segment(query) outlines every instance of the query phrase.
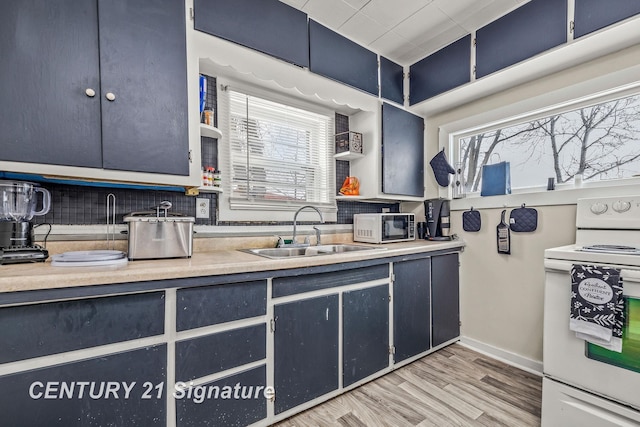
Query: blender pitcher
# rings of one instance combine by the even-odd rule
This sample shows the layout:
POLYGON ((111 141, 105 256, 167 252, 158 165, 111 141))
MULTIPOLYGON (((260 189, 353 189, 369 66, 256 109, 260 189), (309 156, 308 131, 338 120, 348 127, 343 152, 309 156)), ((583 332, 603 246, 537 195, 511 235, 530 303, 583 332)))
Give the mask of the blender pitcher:
POLYGON ((49 191, 40 187, 34 183, 22 181, 12 181, 0 180, 0 221, 13 221, 17 222, 30 221, 35 216, 43 215, 49 212, 51 197, 49 191), (42 193, 42 210, 36 211, 38 197, 38 193, 42 193))

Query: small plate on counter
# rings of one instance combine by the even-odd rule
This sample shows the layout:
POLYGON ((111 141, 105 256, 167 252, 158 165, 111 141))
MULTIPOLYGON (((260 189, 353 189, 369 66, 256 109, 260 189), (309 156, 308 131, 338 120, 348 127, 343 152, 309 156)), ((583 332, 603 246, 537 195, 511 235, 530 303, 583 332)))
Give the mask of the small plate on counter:
POLYGON ((52 266, 74 267, 81 266, 113 266, 126 265, 128 262, 127 256, 125 252, 113 250, 94 250, 92 251, 78 251, 66 252, 52 256, 52 266))

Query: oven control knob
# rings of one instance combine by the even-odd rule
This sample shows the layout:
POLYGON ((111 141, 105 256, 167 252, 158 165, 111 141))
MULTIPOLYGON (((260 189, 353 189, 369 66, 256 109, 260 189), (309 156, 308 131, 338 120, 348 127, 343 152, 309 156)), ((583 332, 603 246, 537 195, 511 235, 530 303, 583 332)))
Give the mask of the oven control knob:
POLYGON ((600 215, 606 212, 608 208, 607 204, 601 203, 602 202, 598 202, 591 205, 590 209, 593 214, 600 215))
POLYGON ((627 201, 623 201, 621 200, 613 203, 612 207, 615 212, 622 213, 627 212, 631 207, 631 203, 627 201))

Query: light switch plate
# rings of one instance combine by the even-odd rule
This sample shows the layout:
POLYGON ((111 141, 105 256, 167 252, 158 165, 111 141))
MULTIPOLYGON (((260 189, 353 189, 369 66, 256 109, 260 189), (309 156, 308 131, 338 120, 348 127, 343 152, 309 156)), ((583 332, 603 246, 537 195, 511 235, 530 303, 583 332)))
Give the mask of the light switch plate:
POLYGON ((210 217, 210 199, 202 198, 196 198, 196 218, 207 219, 210 217))

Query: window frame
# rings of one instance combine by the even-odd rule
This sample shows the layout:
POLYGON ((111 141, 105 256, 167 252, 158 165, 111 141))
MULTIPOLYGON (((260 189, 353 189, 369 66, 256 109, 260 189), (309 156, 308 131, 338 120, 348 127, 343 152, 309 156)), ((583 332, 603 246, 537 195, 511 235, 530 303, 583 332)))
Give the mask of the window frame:
MULTIPOLYGON (((290 222, 293 218, 293 214, 302 205, 298 203, 293 204, 283 200, 281 205, 276 205, 272 202, 264 206, 249 206, 243 209, 232 208, 230 203, 231 187, 230 179, 225 179, 225 171, 231 171, 230 124, 230 112, 229 105, 222 101, 222 96, 218 96, 218 118, 223 137, 218 140, 218 161, 219 167, 222 171, 222 192, 218 194, 218 222, 257 222, 261 223, 290 222)), ((332 144, 335 125, 335 112, 326 107, 275 92, 243 82, 225 78, 217 77, 218 90, 223 87, 255 97, 320 114, 330 118, 330 128, 328 144, 332 144)), ((330 222, 337 222, 337 207, 335 191, 329 191, 330 200, 329 206, 317 206, 323 214, 324 220, 330 222)), ((327 171, 330 190, 335 187, 335 162, 332 155, 328 163, 332 169, 327 171)), ((306 210, 300 213, 299 221, 319 221, 317 213, 306 210)))
MULTIPOLYGON (((509 126, 540 119, 553 115, 628 96, 640 94, 640 80, 634 82, 580 96, 570 96, 567 90, 563 101, 533 106, 535 101, 525 100, 514 106, 507 106, 479 114, 440 126, 438 130, 439 149, 446 148, 452 165, 460 161, 459 140, 479 133, 492 131, 509 126), (512 111, 522 111, 514 115, 512 111)), ((451 209, 458 210, 477 208, 516 207, 522 204, 544 206, 574 204, 579 198, 608 196, 614 188, 618 195, 638 195, 637 187, 640 183, 640 177, 632 177, 599 181, 585 182, 579 187, 575 187, 573 183, 557 184, 555 190, 548 191, 545 183, 535 186, 512 189, 511 195, 482 197, 479 192, 467 193, 464 198, 453 199, 452 187, 439 188, 438 193, 439 197, 452 199, 451 209)))

